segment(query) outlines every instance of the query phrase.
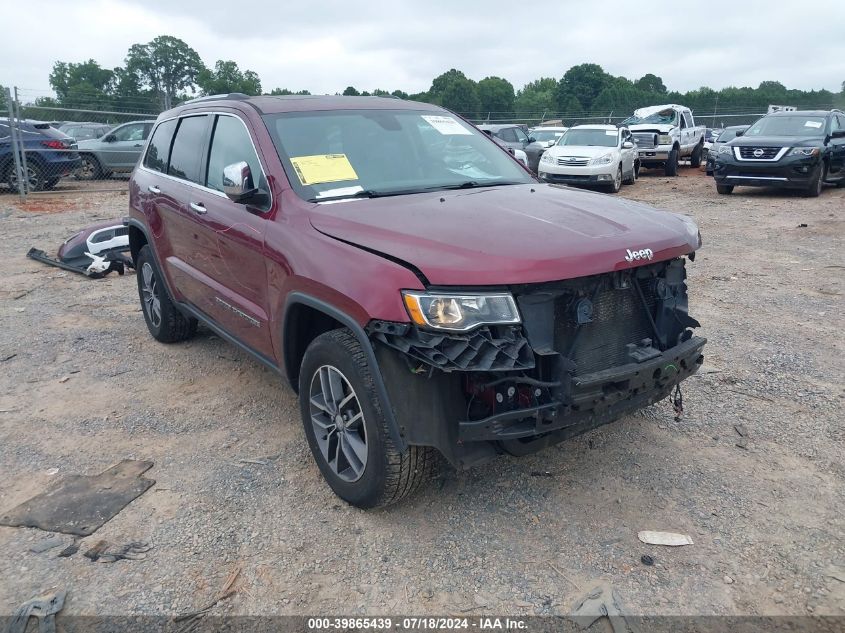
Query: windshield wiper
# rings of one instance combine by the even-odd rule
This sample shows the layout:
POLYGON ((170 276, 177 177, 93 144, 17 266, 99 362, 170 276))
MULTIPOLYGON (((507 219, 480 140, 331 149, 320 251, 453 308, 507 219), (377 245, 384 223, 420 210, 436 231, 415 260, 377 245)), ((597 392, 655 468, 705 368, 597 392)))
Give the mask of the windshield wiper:
POLYGON ((314 203, 347 199, 364 198, 376 198, 405 195, 441 190, 469 189, 505 185, 527 184, 516 181, 493 181, 489 182, 471 181, 467 181, 452 185, 438 185, 430 187, 404 189, 398 190, 378 190, 368 189, 346 194, 334 196, 315 197, 307 200, 314 203))
POLYGON ((505 185, 527 184, 516 181, 491 181, 487 182, 473 181, 466 181, 461 183, 453 185, 446 185, 429 188, 433 190, 437 189, 450 190, 470 189, 475 188, 489 187, 505 185))

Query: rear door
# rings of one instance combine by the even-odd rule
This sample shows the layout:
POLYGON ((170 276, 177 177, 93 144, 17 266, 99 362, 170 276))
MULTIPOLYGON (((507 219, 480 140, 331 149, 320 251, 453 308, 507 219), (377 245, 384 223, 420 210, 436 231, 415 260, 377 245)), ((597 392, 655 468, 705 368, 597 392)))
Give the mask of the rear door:
MULTIPOLYGON (((271 206, 269 198, 261 205, 234 203, 223 192, 223 167, 243 161, 250 166, 254 187, 266 192, 268 188, 264 169, 260 160, 247 123, 235 113, 218 113, 210 116, 211 137, 202 173, 200 186, 192 187, 187 202, 189 214, 194 224, 193 233, 192 266, 202 292, 194 304, 243 343, 268 357, 272 357, 268 324, 267 271, 264 253, 264 236, 271 206)), ((177 133, 173 152, 180 141, 177 133)))

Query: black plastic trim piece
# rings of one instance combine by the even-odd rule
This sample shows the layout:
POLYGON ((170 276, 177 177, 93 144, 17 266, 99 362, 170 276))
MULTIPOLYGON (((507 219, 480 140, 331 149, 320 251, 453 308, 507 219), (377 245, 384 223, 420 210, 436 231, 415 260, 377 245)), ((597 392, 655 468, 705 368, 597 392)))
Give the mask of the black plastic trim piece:
POLYGON ((394 413, 383 377, 370 340, 363 328, 350 316, 322 300, 300 292, 293 292, 288 295, 285 306, 283 327, 287 327, 289 313, 292 307, 298 304, 302 304, 327 314, 351 330, 360 344, 367 358, 377 394, 381 400, 382 408, 392 440, 400 452, 406 450, 407 443, 400 432, 394 413))

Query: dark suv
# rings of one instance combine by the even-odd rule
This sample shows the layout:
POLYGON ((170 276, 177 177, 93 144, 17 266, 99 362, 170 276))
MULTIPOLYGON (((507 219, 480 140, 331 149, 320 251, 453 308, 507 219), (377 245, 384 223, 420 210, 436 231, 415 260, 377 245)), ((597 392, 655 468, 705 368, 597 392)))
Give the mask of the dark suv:
MULTIPOLYGON (((15 123, 16 131, 20 136, 20 141, 23 147, 25 164, 23 166, 28 191, 38 191, 52 189, 62 177, 70 175, 81 163, 74 139, 51 127, 49 123, 24 120, 15 123)), ((0 120, 0 184, 6 184, 14 191, 18 190, 17 175, 11 141, 12 132, 8 118, 0 120)))
POLYGON ((662 399, 700 367, 705 340, 692 334, 698 323, 688 315, 685 263, 702 243, 693 220, 632 202, 540 183, 490 138, 456 115, 432 105, 378 97, 228 97, 196 99, 160 116, 130 182, 129 236, 146 326, 155 339, 170 343, 190 338, 200 322, 286 378, 298 394, 306 438, 324 478, 341 498, 363 508, 397 501, 430 477, 441 453, 452 465, 463 469, 501 452, 522 455, 592 429, 662 399))
POLYGON ((813 197, 820 195, 824 182, 845 187, 845 114, 839 110, 827 111, 780 111, 761 118, 728 144, 721 145, 716 152, 713 173, 719 194, 731 194, 735 186, 760 186, 798 189, 813 197))

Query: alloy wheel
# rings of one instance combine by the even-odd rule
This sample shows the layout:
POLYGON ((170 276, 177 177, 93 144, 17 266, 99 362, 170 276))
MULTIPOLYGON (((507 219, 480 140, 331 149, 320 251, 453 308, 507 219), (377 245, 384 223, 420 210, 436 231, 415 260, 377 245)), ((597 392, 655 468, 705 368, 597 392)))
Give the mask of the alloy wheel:
MULTIPOLYGON (((40 188, 40 178, 38 173, 33 167, 26 167, 26 185, 27 191, 38 191, 40 188)), ((12 169, 10 174, 9 181, 10 186, 14 190, 18 190, 18 183, 16 170, 12 169)))
POLYGON ((79 168, 79 174, 80 178, 85 179, 93 179, 95 174, 95 167, 92 160, 87 157, 83 157, 81 161, 81 165, 79 168))
POLYGON ((149 262, 144 262, 142 269, 142 291, 144 308, 149 319, 153 326, 158 328, 162 322, 160 298, 158 285, 154 270, 149 262))
POLYGON ((368 444, 363 410, 357 395, 348 380, 339 369, 330 365, 323 365, 313 374, 309 393, 310 417, 317 444, 323 457, 334 474, 346 482, 354 482, 361 478, 367 465, 368 444))

